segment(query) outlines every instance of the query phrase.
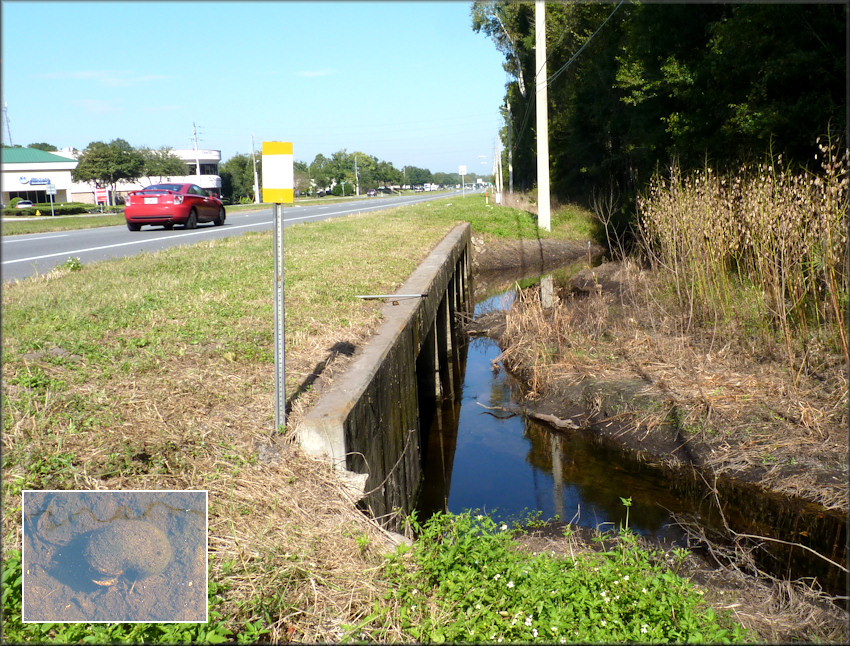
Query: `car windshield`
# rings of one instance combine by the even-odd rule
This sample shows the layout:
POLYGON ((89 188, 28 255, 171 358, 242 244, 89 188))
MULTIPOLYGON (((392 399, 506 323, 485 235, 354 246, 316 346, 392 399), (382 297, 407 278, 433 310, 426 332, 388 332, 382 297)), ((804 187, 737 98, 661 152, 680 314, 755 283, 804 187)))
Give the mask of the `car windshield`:
POLYGON ((151 192, 168 191, 179 192, 183 185, 181 184, 168 183, 164 184, 151 185, 143 189, 143 192, 151 192))

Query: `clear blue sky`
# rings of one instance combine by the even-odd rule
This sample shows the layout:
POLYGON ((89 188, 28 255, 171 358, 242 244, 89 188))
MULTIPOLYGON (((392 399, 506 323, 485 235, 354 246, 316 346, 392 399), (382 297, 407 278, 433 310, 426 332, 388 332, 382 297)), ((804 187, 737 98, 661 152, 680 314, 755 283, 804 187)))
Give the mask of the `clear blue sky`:
MULTIPOLYGON (((198 127, 200 148, 221 149, 223 160, 250 151, 252 133, 258 150, 262 141, 292 141, 295 159, 310 162, 319 153, 329 156, 338 150, 361 151, 400 167, 407 165, 454 173, 460 163, 480 174, 490 174, 506 79, 501 56, 490 39, 471 30, 470 2, 228 2, 50 2, 2 0, 2 97, 8 107, 12 143, 20 145, 41 142, 84 149, 90 142, 123 138, 134 146, 192 148, 193 121, 198 127)), ((1 139, 9 143, 4 121, 1 139)))

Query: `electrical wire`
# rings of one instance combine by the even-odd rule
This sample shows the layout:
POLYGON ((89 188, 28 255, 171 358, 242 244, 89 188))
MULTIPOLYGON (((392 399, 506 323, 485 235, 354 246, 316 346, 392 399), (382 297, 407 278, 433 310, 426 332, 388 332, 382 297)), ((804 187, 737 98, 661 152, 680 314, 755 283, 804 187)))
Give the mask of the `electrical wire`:
MULTIPOLYGON (((605 20, 600 25, 594 33, 587 39, 570 59, 554 73, 547 78, 546 83, 547 88, 569 67, 617 11, 625 0, 621 0, 618 4, 605 20)), ((530 105, 531 101, 529 97, 527 103, 524 118, 519 130, 516 140, 511 147, 512 152, 516 152, 526 131, 531 112, 530 105)), ((566 27, 561 36, 549 53, 546 60, 548 61, 554 50, 564 37, 567 31, 566 27)))
POLYGON ((617 11, 625 0, 620 0, 619 4, 614 9, 605 20, 590 37, 562 67, 547 78, 547 88, 551 85, 555 79, 563 73, 581 53, 617 11))

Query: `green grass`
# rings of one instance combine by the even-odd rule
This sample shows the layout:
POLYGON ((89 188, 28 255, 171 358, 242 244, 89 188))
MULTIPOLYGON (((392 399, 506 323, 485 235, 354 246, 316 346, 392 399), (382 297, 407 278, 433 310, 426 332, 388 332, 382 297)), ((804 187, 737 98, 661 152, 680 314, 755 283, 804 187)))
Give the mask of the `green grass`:
POLYGON ((514 536, 522 531, 497 524, 489 516, 467 514, 438 514, 421 526, 414 524, 420 536, 411 549, 404 546, 387 562, 387 575, 393 584, 385 607, 373 617, 378 622, 390 608, 393 621, 401 621, 406 639, 412 642, 568 643, 745 642, 748 636, 743 628, 726 617, 720 617, 703 602, 701 591, 665 567, 657 555, 638 548, 627 522, 617 535, 606 537, 615 547, 577 556, 532 555, 520 550, 514 536))
MULTIPOLYGON (((19 593, 20 567, 16 555, 22 489, 73 489, 95 485, 107 488, 115 481, 165 488, 201 475, 208 487, 236 486, 256 456, 245 446, 262 433, 263 416, 273 421, 273 407, 262 408, 271 399, 273 354, 273 248, 271 232, 254 233, 89 265, 71 262, 57 272, 4 285, 2 326, 3 376, 3 519, 4 597, 7 620, 6 637, 15 641, 76 641, 92 633, 98 642, 117 640, 180 641, 217 639, 224 634, 214 622, 207 626, 98 625, 86 633, 86 624, 36 625, 19 628, 15 594, 19 593), (234 429, 205 419, 211 411, 233 411, 234 429), (142 452, 154 458, 146 462, 134 458, 142 452), (207 388, 208 379, 216 380, 221 389, 207 388), (250 406, 264 409, 250 418, 250 406)), ((306 356, 300 374, 288 374, 288 397, 317 362, 311 349, 318 339, 335 341, 377 325, 381 304, 355 298, 358 293, 390 293, 399 287, 430 250, 458 222, 469 219, 478 232, 511 237, 536 237, 533 216, 517 210, 487 208, 481 194, 457 197, 287 228, 285 265, 287 370, 291 357, 306 356)), ((264 600, 241 596, 226 622, 235 634, 254 636, 258 627, 250 611, 264 600)), ((234 519, 224 507, 211 505, 211 527, 234 519)))

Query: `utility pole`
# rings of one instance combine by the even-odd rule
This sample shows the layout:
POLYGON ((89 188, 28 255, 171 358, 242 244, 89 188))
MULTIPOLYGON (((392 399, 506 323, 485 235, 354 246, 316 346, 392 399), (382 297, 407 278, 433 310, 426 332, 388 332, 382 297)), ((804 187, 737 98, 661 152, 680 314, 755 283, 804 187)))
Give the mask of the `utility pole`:
POLYGON ((10 122, 8 114, 8 104, 4 101, 3 111, 9 142, 9 147, 13 146, 10 128, 10 122))
POLYGON ((359 179, 359 175, 357 163, 357 156, 355 153, 355 174, 356 196, 359 196, 360 194, 359 179))
POLYGON ((548 134, 548 104, 546 48, 545 11, 545 0, 535 0, 535 53, 536 75, 536 119, 537 153, 538 226, 547 231, 551 230, 550 219, 549 157, 548 134))
POLYGON ((513 177, 512 154, 512 124, 510 104, 509 100, 507 100, 507 125, 508 147, 508 159, 509 181, 509 193, 513 194, 513 177))
POLYGON ((254 181, 253 187, 254 193, 254 204, 261 204, 260 195, 259 184, 255 152, 254 137, 252 133, 251 140, 251 145, 253 165, 254 181))
POLYGON ((196 163, 196 176, 200 177, 201 174, 200 169, 200 161, 198 148, 197 133, 197 128, 195 123, 193 121, 193 138, 195 155, 196 163))

